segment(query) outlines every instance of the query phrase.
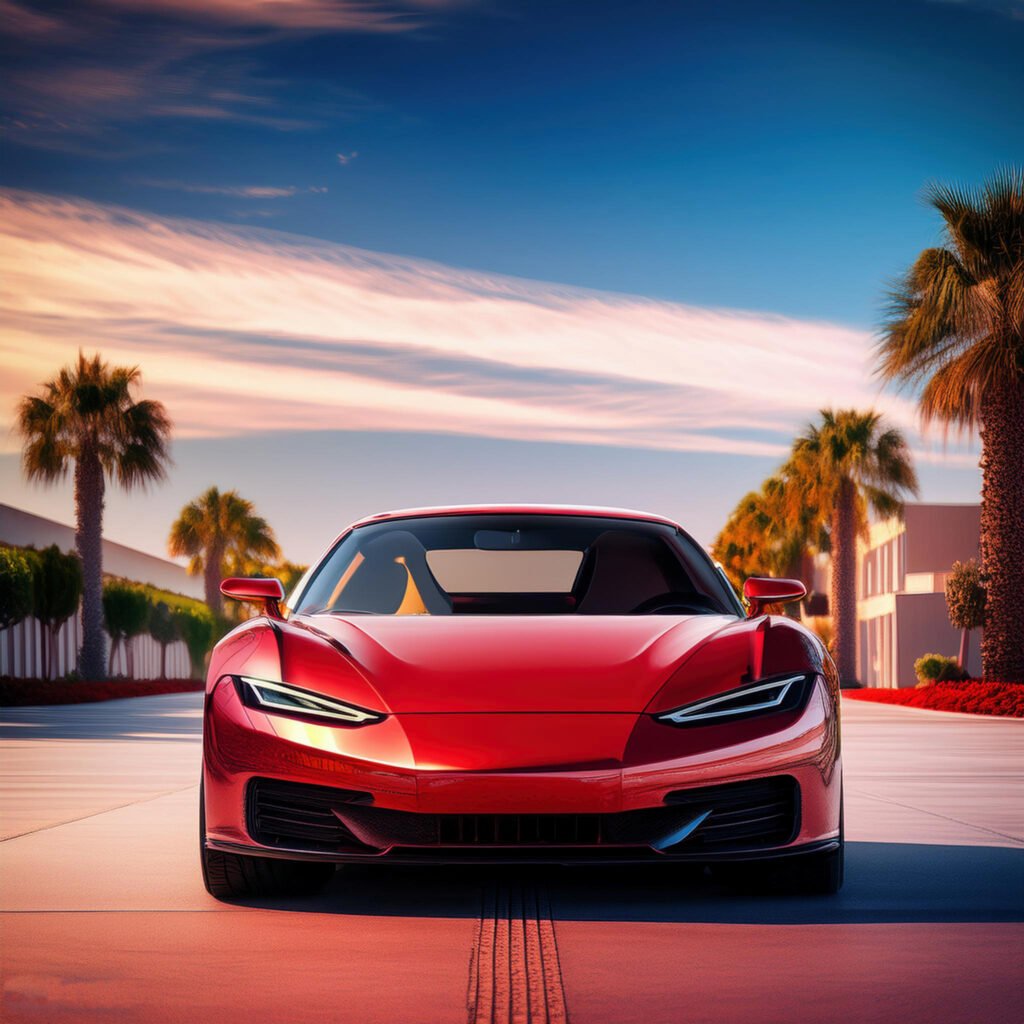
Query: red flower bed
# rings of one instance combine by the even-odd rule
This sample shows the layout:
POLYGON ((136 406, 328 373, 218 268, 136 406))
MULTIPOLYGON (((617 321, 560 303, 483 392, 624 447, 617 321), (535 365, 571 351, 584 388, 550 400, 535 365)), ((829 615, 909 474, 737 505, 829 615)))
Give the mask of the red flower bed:
POLYGON ((1014 717, 1024 717, 1024 684, 986 681, 936 682, 928 687, 906 689, 866 688, 843 691, 850 698, 935 710, 1014 717))
POLYGON ((57 681, 3 677, 0 681, 0 706, 54 705, 95 702, 131 697, 173 693, 201 691, 205 686, 200 680, 117 680, 93 682, 73 681, 57 681))

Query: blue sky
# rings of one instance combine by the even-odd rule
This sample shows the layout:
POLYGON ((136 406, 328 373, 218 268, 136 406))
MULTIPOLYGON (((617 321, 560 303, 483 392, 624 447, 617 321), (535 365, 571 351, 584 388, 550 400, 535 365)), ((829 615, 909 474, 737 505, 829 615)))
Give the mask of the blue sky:
MULTIPOLYGON (((975 181, 1024 153, 1024 6, 1017 2, 764 3, 520 3, 420 0, 381 4, 302 0, 266 6, 226 0, 85 0, 69 5, 0 0, 7 34, 2 45, 4 154, 0 175, 16 229, 5 240, 16 275, 4 310, 17 327, 3 344, 5 409, 81 343, 142 364, 148 395, 166 400, 181 429, 173 481, 144 500, 112 498, 108 534, 158 552, 164 529, 148 535, 136 515, 141 503, 168 524, 187 482, 234 485, 264 506, 281 494, 257 467, 268 435, 241 402, 274 399, 252 367, 272 350, 284 394, 273 420, 275 454, 287 447, 289 489, 322 488, 323 451, 343 452, 345 484, 324 493, 315 531, 293 516, 275 522, 291 557, 310 558, 342 519, 394 503, 523 497, 646 505, 681 517, 707 542, 732 504, 762 478, 793 431, 825 402, 875 403, 912 432, 911 411, 870 381, 870 345, 887 281, 938 236, 938 222, 919 200, 929 179, 975 181), (820 324, 822 372, 745 366, 744 344, 812 347, 820 324), (332 353, 338 400, 325 393, 309 400, 312 346, 332 353), (144 283, 132 268, 167 256, 153 239, 173 238, 173 252, 144 283), (415 305, 443 282, 448 312, 415 305), (717 390, 704 365, 731 344, 717 390), (396 366, 415 366, 427 384, 407 403, 416 382, 396 366), (231 415, 211 415, 220 382, 231 415), (295 313, 293 326, 274 316, 273 299, 295 313), (401 324, 387 295, 409 299, 401 324), (637 346, 636 370, 613 354, 637 346), (192 389, 170 362, 195 369, 192 389), (249 278, 261 279, 259 297, 244 294, 249 278), (500 293, 500 310, 479 300, 500 293), (264 315, 245 316, 265 297, 264 315)), ((976 500, 978 483, 968 450, 916 438, 926 500, 976 500)), ((16 472, 16 441, 7 441, 0 472, 8 500, 68 519, 65 495, 24 489, 16 472)))

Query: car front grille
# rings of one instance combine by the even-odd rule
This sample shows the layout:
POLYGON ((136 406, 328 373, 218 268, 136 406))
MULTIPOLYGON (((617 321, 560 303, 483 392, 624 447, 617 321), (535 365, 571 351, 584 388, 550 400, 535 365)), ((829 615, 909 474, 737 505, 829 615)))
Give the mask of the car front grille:
POLYGON ((362 849, 362 845, 347 829, 333 809, 350 803, 372 802, 372 795, 364 792, 302 784, 264 778, 254 778, 249 783, 247 793, 247 817, 248 831, 254 840, 265 846, 320 851, 334 851, 346 848, 362 849))
POLYGON ((799 785, 792 776, 774 776, 712 787, 675 791, 666 795, 666 804, 677 807, 689 807, 696 812, 710 809, 711 813, 687 841, 688 849, 720 850, 782 845, 792 842, 799 830, 799 785))
POLYGON ((249 785, 247 807, 250 835, 263 845, 303 850, 375 853, 394 848, 510 848, 537 849, 644 847, 686 854, 702 850, 718 853, 786 844, 796 836, 799 816, 799 787, 789 776, 671 792, 662 807, 607 814, 427 814, 374 807, 369 793, 254 778, 249 785), (703 820, 687 838, 673 845, 669 840, 703 814, 703 820))

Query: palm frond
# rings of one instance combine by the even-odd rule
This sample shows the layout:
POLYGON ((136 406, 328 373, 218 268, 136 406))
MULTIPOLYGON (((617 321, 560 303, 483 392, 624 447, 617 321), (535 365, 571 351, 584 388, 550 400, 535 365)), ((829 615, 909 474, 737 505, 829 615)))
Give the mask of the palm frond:
POLYGON ((876 353, 876 373, 897 385, 920 388, 920 407, 925 425, 935 420, 969 429, 980 423, 986 393, 1024 375, 1024 168, 1007 167, 996 171, 981 187, 935 184, 926 187, 925 196, 942 216, 949 245, 923 251, 908 272, 890 291, 876 353))

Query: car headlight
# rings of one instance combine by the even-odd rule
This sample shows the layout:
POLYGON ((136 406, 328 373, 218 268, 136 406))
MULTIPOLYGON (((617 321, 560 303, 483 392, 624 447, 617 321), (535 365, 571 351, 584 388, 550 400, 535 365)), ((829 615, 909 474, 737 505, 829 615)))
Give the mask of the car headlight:
POLYGON ((363 725, 382 720, 384 715, 303 689, 282 683, 242 676, 236 679, 240 695, 246 705, 264 711, 317 719, 348 725, 363 725))
POLYGON ((655 716, 658 720, 674 725, 707 724, 744 717, 780 711, 793 710, 802 704, 815 678, 814 673, 782 676, 736 689, 655 716))

